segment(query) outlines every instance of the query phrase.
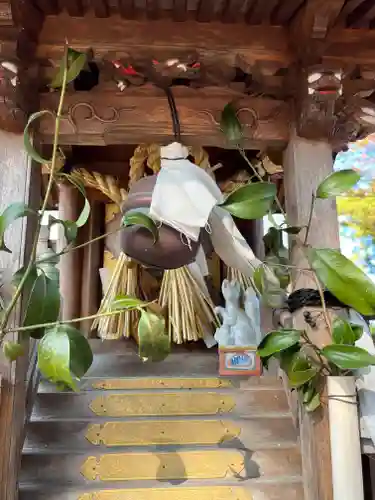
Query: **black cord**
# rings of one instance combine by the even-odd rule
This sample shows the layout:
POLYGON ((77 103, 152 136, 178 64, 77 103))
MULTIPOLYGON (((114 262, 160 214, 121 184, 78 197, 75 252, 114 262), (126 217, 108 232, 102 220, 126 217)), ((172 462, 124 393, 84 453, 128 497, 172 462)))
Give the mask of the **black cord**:
POLYGON ((181 131, 179 119, 177 110, 174 97, 171 88, 167 86, 164 89, 168 99, 168 102, 171 114, 173 129, 174 137, 177 142, 181 142, 181 131))

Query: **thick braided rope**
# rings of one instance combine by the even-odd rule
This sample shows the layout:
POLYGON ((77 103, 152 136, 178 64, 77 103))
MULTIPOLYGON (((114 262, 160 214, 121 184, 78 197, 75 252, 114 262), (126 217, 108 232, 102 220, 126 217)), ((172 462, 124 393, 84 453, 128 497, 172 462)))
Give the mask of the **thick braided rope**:
MULTIPOLYGON (((146 145, 143 144, 136 147, 133 156, 130 160, 129 182, 129 186, 131 186, 137 181, 145 175, 146 164, 149 169, 155 174, 159 172, 161 167, 160 152, 160 146, 156 144, 146 145)), ((194 158, 195 163, 202 168, 212 177, 215 177, 211 170, 208 153, 201 147, 190 147, 189 152, 194 158)))

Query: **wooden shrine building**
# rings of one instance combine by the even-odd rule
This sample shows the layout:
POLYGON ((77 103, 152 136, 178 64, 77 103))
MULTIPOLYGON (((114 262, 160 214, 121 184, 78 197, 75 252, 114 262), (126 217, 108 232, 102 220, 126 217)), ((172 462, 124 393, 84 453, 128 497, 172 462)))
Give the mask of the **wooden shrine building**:
MULTIPOLYGON (((104 202, 109 202, 105 188, 96 191, 94 174, 116 177, 120 187, 127 187, 130 160, 138 144, 166 144, 173 139, 172 122, 162 82, 171 85, 181 125, 181 142, 193 148, 205 148, 212 164, 223 163, 223 182, 231 180, 231 172, 241 167, 241 157, 231 149, 220 129, 220 115, 226 104, 233 102, 244 129, 244 147, 254 159, 265 156, 279 167, 275 179, 291 225, 304 225, 309 212, 311 190, 331 172, 335 155, 351 142, 372 132, 375 125, 375 2, 371 0, 0 0, 0 210, 13 201, 24 201, 39 209, 47 172, 32 163, 25 153, 22 133, 31 112, 47 109, 56 114, 59 96, 47 86, 63 54, 65 41, 75 50, 90 53, 86 77, 69 85, 63 107, 59 143, 64 154, 94 179, 88 191, 92 206, 91 218, 82 240, 98 236, 104 227, 104 202)), ((35 367, 32 348, 29 359, 21 358, 12 364, 0 359, 0 500, 68 500, 169 500, 198 498, 202 500, 332 500, 332 484, 327 411, 311 417, 296 409, 294 399, 279 381, 267 376, 235 387, 208 379, 212 399, 222 390, 222 412, 228 411, 227 432, 237 433, 230 425, 243 425, 241 437, 215 449, 208 430, 206 448, 197 450, 197 442, 185 441, 177 425, 166 453, 146 435, 141 443, 168 465, 157 467, 137 441, 116 442, 122 446, 105 454, 117 431, 108 431, 106 416, 127 415, 128 407, 119 401, 111 407, 96 408, 94 385, 78 395, 43 392, 35 396, 35 367), (32 411, 36 412, 21 462, 26 424, 32 411), (238 450, 246 449, 247 476, 238 464, 238 450), (207 482, 202 481, 199 470, 205 470, 207 482), (89 408, 97 409, 95 422, 89 408), (196 456, 185 457, 193 449, 196 456)), ((118 343, 108 347, 94 341, 94 377, 105 406, 105 388, 99 378, 131 376, 135 385, 113 385, 114 399, 122 388, 127 398, 142 398, 145 390, 155 388, 162 376, 186 377, 179 386, 165 386, 171 391, 190 389, 189 377, 216 377, 210 365, 215 358, 195 351, 174 355, 152 371, 133 362, 118 343), (138 374, 156 377, 145 386, 138 374)), ((103 248, 98 244, 64 258, 61 279, 64 318, 94 314, 100 303, 99 269, 103 264, 103 248)), ((338 221, 334 203, 318 204, 309 236, 313 247, 339 248, 338 221)), ((9 230, 12 254, 0 253, 0 268, 21 267, 30 250, 31 220, 9 230)), ((55 190, 49 205, 73 220, 79 210, 79 201, 64 187, 55 190)), ((42 116, 34 133, 35 142, 46 155, 51 149, 54 133, 52 117, 42 116)), ((254 251, 261 255, 261 228, 253 224, 247 232, 254 251)), ((212 414, 189 400, 186 425, 198 425, 193 415, 212 414)), ((134 399, 135 422, 138 426, 142 399, 134 399)), ((314 286, 305 275, 296 282, 299 287, 314 286)), ((169 405, 158 400, 159 409, 169 405)), ((138 432, 126 427, 127 435, 138 432)), ((91 325, 83 325, 87 334, 91 325)))

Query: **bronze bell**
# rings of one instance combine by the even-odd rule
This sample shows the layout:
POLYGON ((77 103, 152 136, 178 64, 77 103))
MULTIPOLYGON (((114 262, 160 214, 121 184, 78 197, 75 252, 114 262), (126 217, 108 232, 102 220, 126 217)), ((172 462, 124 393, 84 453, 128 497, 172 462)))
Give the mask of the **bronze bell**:
MULTIPOLYGON (((140 226, 133 226, 125 227, 121 232, 121 250, 128 256, 146 266, 155 267, 162 269, 175 269, 191 263, 195 261, 198 249, 201 244, 207 249, 210 243, 208 235, 205 229, 201 231, 199 242, 189 241, 179 232, 167 224, 163 223, 159 229, 159 236, 158 241, 154 243, 152 234, 146 229, 140 226)), ((131 187, 127 200, 123 204, 121 210, 123 215, 130 210, 145 210, 150 209, 153 190, 155 185, 157 176, 153 175, 142 178, 131 187)))

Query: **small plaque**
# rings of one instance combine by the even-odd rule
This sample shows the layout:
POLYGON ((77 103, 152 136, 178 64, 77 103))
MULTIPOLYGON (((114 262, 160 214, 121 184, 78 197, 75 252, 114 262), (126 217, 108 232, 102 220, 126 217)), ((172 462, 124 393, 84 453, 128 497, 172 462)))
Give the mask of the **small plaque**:
POLYGON ((219 371, 220 375, 261 376, 261 363, 259 358, 256 353, 256 347, 233 347, 229 348, 219 348, 219 371))

